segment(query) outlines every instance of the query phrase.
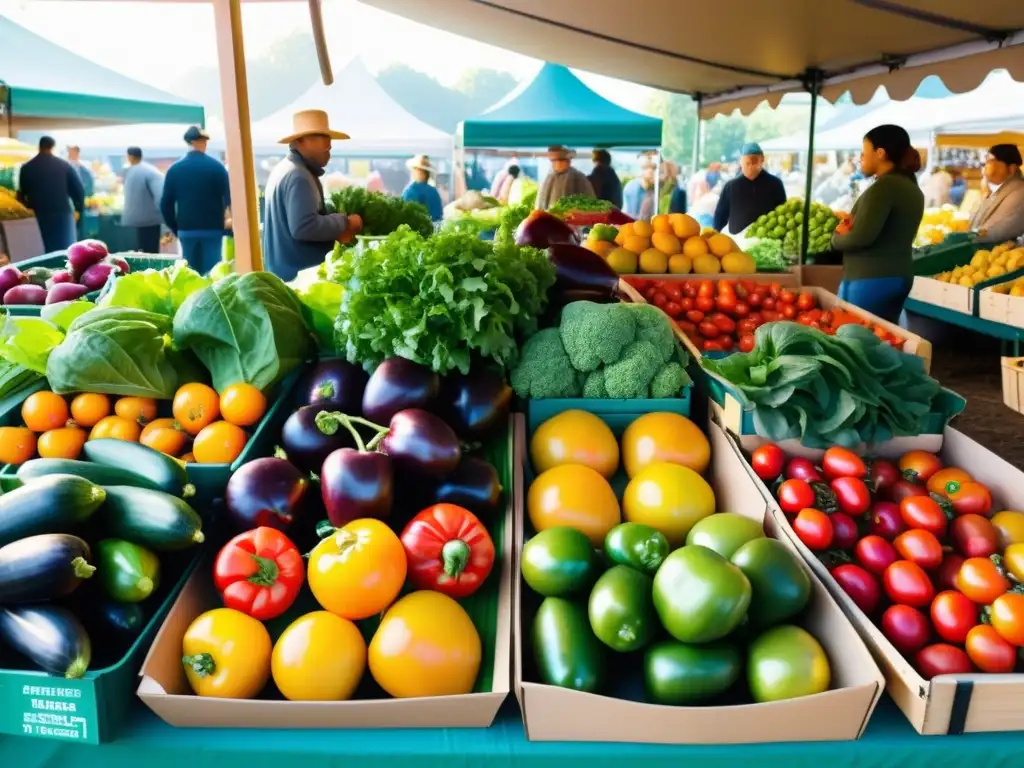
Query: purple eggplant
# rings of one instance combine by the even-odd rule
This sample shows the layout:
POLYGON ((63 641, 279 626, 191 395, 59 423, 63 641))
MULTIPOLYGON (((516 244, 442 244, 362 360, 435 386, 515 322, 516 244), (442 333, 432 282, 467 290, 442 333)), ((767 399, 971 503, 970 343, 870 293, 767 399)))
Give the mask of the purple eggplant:
POLYGON ((305 389, 308 393, 306 397, 308 405, 324 405, 345 413, 355 413, 361 410, 363 395, 369 376, 361 367, 340 359, 333 359, 320 362, 308 376, 305 389))
POLYGON ((88 267, 81 275, 79 281, 80 284, 86 287, 88 291, 99 290, 103 288, 112 273, 117 272, 117 267, 113 264, 101 262, 88 267))
POLYGON ((370 518, 384 519, 390 516, 394 497, 394 476, 390 457, 378 452, 344 448, 331 453, 324 462, 320 475, 322 499, 330 522, 336 527, 340 527, 355 519, 370 518))
POLYGON ((465 375, 456 373, 448 375, 443 381, 439 403, 442 416, 460 438, 482 440, 506 424, 510 410, 513 391, 506 382, 502 374, 492 369, 484 369, 465 375))
POLYGON ((86 286, 74 283, 66 282, 55 284, 47 291, 45 303, 52 304, 67 301, 73 301, 82 297, 90 291, 86 286))
POLYGON ((425 477, 442 477, 454 471, 461 458, 461 447, 457 436, 450 426, 437 416, 420 409, 411 408, 400 411, 391 418, 388 431, 380 441, 381 449, 390 457, 397 473, 409 472, 425 477))
POLYGON ((533 212, 521 222, 516 231, 515 238, 517 246, 530 246, 543 249, 556 244, 580 244, 580 238, 573 228, 557 217, 547 212, 538 210, 533 212))
POLYGON ((89 268, 103 260, 109 254, 106 245, 101 241, 93 239, 87 239, 72 244, 67 250, 68 262, 71 270, 76 276, 81 275, 89 268))
POLYGON ((323 431, 316 418, 321 414, 330 413, 334 409, 320 405, 310 405, 298 408, 286 421, 282 429, 281 442, 288 459, 305 472, 318 472, 327 456, 340 448, 355 447, 356 444, 348 430, 323 431))
POLYGON ((8 291, 17 286, 28 282, 27 278, 15 265, 8 265, 0 269, 0 297, 8 291))
POLYGON ((498 508, 503 490, 498 473, 494 466, 488 462, 475 457, 464 457, 454 471, 440 480, 432 490, 432 503, 448 503, 463 507, 479 515, 492 512, 498 508))
POLYGON ((268 526, 286 532, 301 514, 302 503, 310 482, 304 474, 287 460, 276 458, 261 458, 244 465, 235 472, 228 481, 225 493, 225 502, 233 527, 239 530, 246 530, 260 526, 268 526))
POLYGON ((362 411, 365 418, 378 424, 387 424, 396 413, 408 408, 429 408, 440 392, 440 377, 428 368, 399 356, 382 362, 369 378, 364 391, 362 401, 362 411))
POLYGON ((4 305, 44 305, 47 296, 47 292, 45 288, 36 285, 28 284, 14 286, 4 293, 2 301, 4 305))
POLYGON ((556 244, 547 249, 549 261, 556 267, 556 292, 583 290, 593 291, 605 295, 610 299, 616 294, 619 282, 619 276, 601 256, 592 251, 574 244, 556 244))

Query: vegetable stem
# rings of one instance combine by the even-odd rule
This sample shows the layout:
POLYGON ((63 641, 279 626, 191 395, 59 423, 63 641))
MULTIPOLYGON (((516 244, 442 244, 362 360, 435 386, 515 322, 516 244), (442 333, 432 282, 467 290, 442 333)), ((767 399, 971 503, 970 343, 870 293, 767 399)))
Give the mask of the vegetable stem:
POLYGON ((466 542, 460 539, 452 539, 443 545, 441 554, 444 565, 444 572, 451 579, 457 579, 468 565, 471 553, 471 548, 466 542))
POLYGON ((315 532, 319 540, 320 539, 324 539, 331 535, 338 530, 329 520, 322 520, 315 526, 315 532))
POLYGON ((187 655, 182 658, 182 662, 185 666, 190 668, 198 677, 203 678, 210 676, 216 671, 216 664, 211 654, 207 653, 201 653, 194 655, 187 655))
POLYGON ((251 556, 257 565, 258 571, 247 579, 248 582, 257 586, 268 587, 274 586, 277 581, 279 574, 279 567, 273 559, 260 556, 252 552, 251 556))
POLYGON ((83 557, 80 556, 73 559, 71 563, 74 575, 79 578, 84 579, 90 578, 96 572, 96 567, 88 563, 83 557))
POLYGON ((65 672, 65 679, 78 679, 82 677, 87 670, 89 662, 89 655, 79 655, 70 663, 65 672))
POLYGON ((359 417, 354 417, 338 412, 322 411, 316 415, 314 422, 323 435, 335 435, 340 427, 344 427, 352 436, 360 453, 372 451, 383 435, 388 432, 389 428, 379 426, 359 417), (360 424, 378 431, 369 448, 353 424, 360 424))

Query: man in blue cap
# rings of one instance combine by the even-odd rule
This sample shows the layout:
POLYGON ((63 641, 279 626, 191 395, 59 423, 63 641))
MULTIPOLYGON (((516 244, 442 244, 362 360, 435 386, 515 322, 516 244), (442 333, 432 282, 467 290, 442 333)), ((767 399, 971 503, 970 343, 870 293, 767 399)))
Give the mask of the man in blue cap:
POLYGON ((230 197, 228 173, 224 165, 206 154, 209 137, 199 126, 191 126, 183 136, 190 149, 185 156, 170 167, 165 176, 160 208, 165 224, 179 238, 181 254, 192 268, 203 274, 208 273, 221 259, 222 242, 225 231, 226 212, 230 205, 230 197))
POLYGON ((763 152, 757 143, 746 143, 741 150, 741 175, 727 182, 723 188, 714 215, 714 229, 721 231, 728 225, 729 233, 739 234, 758 218, 786 202, 787 198, 783 183, 779 178, 763 170, 764 160, 763 152))

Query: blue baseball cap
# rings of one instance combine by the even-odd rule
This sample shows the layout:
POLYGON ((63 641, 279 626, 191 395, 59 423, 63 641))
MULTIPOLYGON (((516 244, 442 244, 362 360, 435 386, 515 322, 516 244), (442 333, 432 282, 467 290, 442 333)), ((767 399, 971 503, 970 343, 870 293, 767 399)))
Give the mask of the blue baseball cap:
POLYGON ((741 156, 763 156, 764 154, 759 144, 754 142, 748 142, 743 145, 741 151, 741 156))
POLYGON ((190 126, 183 136, 185 143, 191 143, 198 140, 203 139, 209 140, 209 135, 202 129, 198 126, 190 126))

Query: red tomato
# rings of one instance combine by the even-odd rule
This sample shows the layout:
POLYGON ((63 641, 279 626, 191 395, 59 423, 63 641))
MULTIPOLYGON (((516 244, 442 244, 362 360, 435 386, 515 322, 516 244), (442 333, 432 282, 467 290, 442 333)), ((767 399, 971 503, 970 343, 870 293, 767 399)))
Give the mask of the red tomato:
POLYGON ((915 563, 904 560, 899 560, 889 566, 883 574, 883 582, 887 593, 892 602, 919 608, 926 606, 930 603, 934 596, 934 588, 929 578, 922 568, 915 563))
POLYGON ((862 611, 868 614, 873 613, 877 608, 881 600, 881 592, 877 578, 859 566, 851 564, 844 564, 838 566, 831 571, 832 576, 844 591, 862 611))
POLYGON ((921 450, 913 450, 906 453, 899 459, 898 467, 907 479, 926 484, 930 477, 942 468, 942 461, 932 453, 921 450))
POLYGON ((665 294, 660 292, 656 292, 653 297, 651 303, 655 306, 659 308, 663 308, 668 303, 668 299, 665 294))
POLYGON ((925 496, 913 496, 900 501, 900 513, 908 528, 918 528, 929 531, 938 537, 944 536, 947 528, 947 519, 938 503, 929 497, 925 496))
POLYGON ((737 333, 741 335, 744 334, 751 334, 757 329, 757 324, 755 320, 749 317, 739 320, 737 326, 737 333))
POLYGON ((914 483, 905 479, 900 479, 887 489, 886 496, 896 503, 900 503, 903 499, 911 497, 927 497, 928 493, 926 487, 914 483))
POLYGON ((714 298, 715 286, 713 281, 709 280, 703 280, 699 282, 698 295, 700 297, 714 298))
POLYGON ((732 350, 734 346, 735 342, 734 338, 732 336, 724 334, 718 338, 718 342, 720 343, 722 350, 727 352, 732 350))
POLYGON ((892 543, 878 535, 868 535, 858 541, 854 548, 854 555, 856 559, 865 569, 878 576, 883 575, 888 566, 897 561, 899 557, 892 543))
POLYGON ((696 298, 694 306, 698 310, 702 312, 707 313, 714 311, 715 306, 715 302, 713 298, 709 296, 705 296, 701 295, 696 298))
POLYGON ((713 340, 707 339, 702 342, 701 346, 702 350, 707 352, 716 351, 725 351, 721 341, 722 340, 713 340))
POLYGON ((681 331, 689 337, 691 337, 695 335, 697 331, 696 326, 694 323, 686 321, 678 321, 677 326, 681 331))
POLYGON ((736 329, 736 322, 724 314, 716 313, 710 316, 710 320, 720 329, 722 333, 729 334, 733 333, 736 329))
POLYGON ((707 319, 699 323, 698 328, 699 334, 708 339, 716 339, 721 333, 721 331, 715 323, 707 319))
POLYGON ((687 296, 683 296, 679 301, 680 307, 683 312, 688 312, 694 309, 694 300, 687 296))
POLYGON ((956 590, 948 590, 937 595, 930 606, 930 617, 937 633, 946 642, 958 644, 964 643, 970 630, 979 623, 978 609, 972 601, 956 590))
POLYGON ((882 459, 876 459, 870 464, 868 475, 869 481, 875 492, 884 494, 886 490, 892 487, 897 481, 901 479, 901 475, 896 465, 890 461, 882 459))
POLYGON ((802 292, 797 296, 796 303, 798 310, 803 311, 808 311, 813 309, 816 305, 815 297, 811 294, 806 292, 802 292))
POLYGON ((881 630, 885 636, 899 652, 906 656, 912 656, 927 644, 931 635, 931 627, 925 615, 915 608, 904 605, 892 605, 884 612, 880 624, 881 630))
POLYGON ((796 457, 791 459, 786 466, 785 473, 787 479, 798 479, 807 482, 822 480, 821 474, 810 460, 802 457, 796 457))
POLYGON ((751 308, 758 308, 762 306, 764 299, 763 294, 759 292, 755 292, 750 294, 747 298, 747 302, 751 308))
POLYGON ((696 310, 691 310, 686 313, 686 317, 688 321, 694 324, 699 324, 704 321, 705 317, 704 313, 700 311, 696 310))
POLYGON ((839 510, 853 516, 860 516, 867 512, 871 504, 871 494, 866 484, 858 477, 838 477, 831 482, 831 488, 836 497, 839 510))
MULTIPOLYGON (((992 498, 989 489, 981 483, 975 482, 966 482, 961 484, 954 490, 950 491, 947 485, 947 495, 957 515, 974 514, 988 517, 992 509, 992 498)), ((948 485, 955 485, 953 482, 948 485)))
POLYGON ((719 311, 731 313, 735 311, 737 303, 735 294, 730 292, 720 292, 715 301, 715 305, 719 311))
POLYGON ((792 528, 802 542, 813 551, 825 551, 831 546, 833 538, 833 529, 830 517, 815 508, 805 508, 799 512, 792 522, 792 528))
POLYGON ((695 298, 697 295, 697 287, 693 281, 686 281, 683 287, 684 296, 691 298, 695 298))
POLYGON ((781 284, 777 282, 773 282, 769 284, 769 291, 773 297, 779 297, 783 290, 781 284))
POLYGON ((954 646, 942 642, 925 647, 914 656, 914 665, 920 673, 927 681, 938 675, 955 674, 970 674, 974 670, 968 655, 962 650, 954 646))
POLYGON ((985 673, 1004 674, 1014 672, 1017 659, 1017 649, 1003 638, 992 626, 982 624, 974 627, 968 633, 965 644, 965 648, 968 656, 975 666, 985 673))
POLYGON ((677 302, 681 300, 683 295, 682 288, 677 281, 667 281, 665 291, 669 298, 677 302))
POLYGON ((743 333, 740 338, 738 343, 738 347, 741 352, 751 352, 756 345, 755 336, 751 333, 743 333))
POLYGON ((681 305, 674 301, 671 301, 664 306, 663 310, 670 318, 674 319, 682 313, 681 305))
POLYGON ((848 477, 863 478, 867 473, 867 469, 860 457, 848 449, 836 445, 827 449, 822 460, 822 469, 827 479, 831 480, 841 477, 848 477))
POLYGON ((988 519, 978 514, 966 514, 954 518, 950 524, 950 541, 956 551, 968 558, 977 557, 989 557, 999 551, 997 530, 988 519))
POLYGON ((758 477, 765 482, 773 482, 781 473, 785 464, 785 455, 781 448, 774 444, 766 444, 756 449, 751 456, 751 465, 758 477))
POLYGON ((776 310, 777 303, 776 299, 772 296, 767 296, 763 298, 761 306, 763 311, 772 311, 776 310))
POLYGON ((965 560, 961 555, 951 552, 946 552, 944 556, 943 560, 935 574, 934 580, 936 585, 939 589, 958 589, 957 584, 957 576, 961 567, 965 560))
POLYGON ((1024 646, 1024 596, 1016 592, 1008 592, 995 599, 991 606, 990 620, 992 625, 1003 639, 1018 647, 1024 646))
POLYGON ((737 301, 733 313, 736 317, 741 318, 748 316, 751 310, 748 303, 741 301, 737 301))
POLYGON ((794 515, 806 508, 814 506, 816 497, 814 492, 807 481, 796 479, 790 479, 783 482, 779 487, 776 494, 781 508, 786 514, 794 515))
POLYGON ((796 295, 791 291, 787 289, 783 289, 779 294, 779 299, 782 303, 787 304, 795 304, 796 300, 796 295))
POLYGON ((875 501, 870 510, 869 528, 870 532, 890 541, 894 539, 907 528, 900 513, 899 505, 893 502, 881 501, 875 501))
POLYGON ((794 305, 786 304, 782 305, 781 314, 783 318, 791 320, 795 318, 796 314, 796 309, 794 305))
POLYGON ((773 322, 777 321, 781 319, 781 314, 778 312, 765 309, 761 313, 765 323, 773 322))
POLYGON ((927 570, 939 567, 943 558, 942 546, 934 534, 926 530, 914 529, 900 534, 893 543, 895 548, 902 558, 913 562, 927 570))
POLYGON ((852 517, 842 512, 836 512, 829 516, 833 530, 832 548, 847 551, 851 550, 857 542, 859 535, 859 531, 856 523, 852 517))
POLYGON ((977 557, 965 560, 960 569, 957 576, 957 588, 966 596, 979 605, 989 605, 1010 589, 1010 582, 997 566, 988 558, 977 557))

